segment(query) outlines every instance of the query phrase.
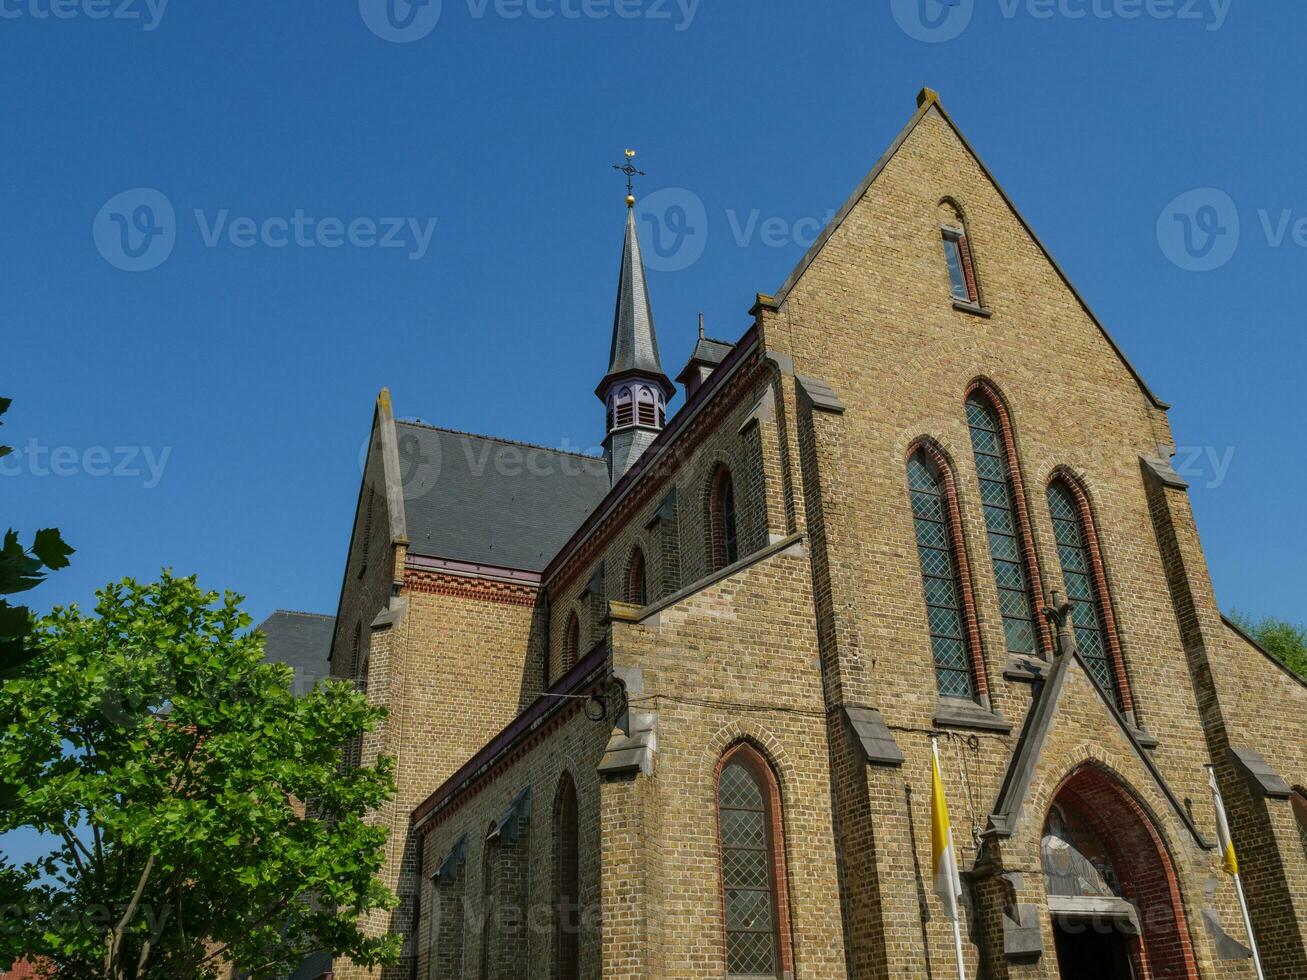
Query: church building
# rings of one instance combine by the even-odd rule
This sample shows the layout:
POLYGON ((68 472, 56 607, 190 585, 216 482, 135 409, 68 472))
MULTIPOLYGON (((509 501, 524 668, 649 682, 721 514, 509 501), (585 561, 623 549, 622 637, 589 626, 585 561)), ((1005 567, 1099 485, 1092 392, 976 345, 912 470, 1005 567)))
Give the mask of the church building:
POLYGON ((1010 980, 1256 980, 1296 980, 1307 979, 1307 687, 1220 614, 1166 412, 928 88, 909 121, 778 290, 757 296, 739 337, 700 340, 673 383, 661 358, 633 203, 629 196, 608 368, 594 390, 602 459, 397 420, 388 391, 378 397, 331 644, 330 674, 356 683, 389 714, 348 756, 396 760, 397 798, 374 816, 390 832, 384 878, 401 902, 366 925, 405 936, 403 962, 374 972, 337 961, 336 978, 553 978, 946 978, 1010 980), (936 884, 936 858, 950 837, 961 883, 956 918, 936 884), (951 823, 941 837, 935 763, 951 823), (1224 847, 1217 789, 1234 849, 1224 847))

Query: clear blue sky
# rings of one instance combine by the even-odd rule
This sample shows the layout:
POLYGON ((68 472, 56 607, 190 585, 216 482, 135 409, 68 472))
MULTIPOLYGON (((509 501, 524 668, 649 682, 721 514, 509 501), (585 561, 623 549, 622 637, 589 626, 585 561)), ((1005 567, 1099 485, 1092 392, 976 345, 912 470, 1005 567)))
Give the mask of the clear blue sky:
MULTIPOLYGON (((649 276, 666 366, 674 373, 687 355, 701 309, 714 336, 738 336, 755 292, 775 290, 801 254, 811 221, 839 205, 909 117, 919 87, 931 85, 1154 389, 1171 403, 1178 442, 1234 457, 1196 463, 1189 479, 1221 604, 1303 620, 1307 541, 1302 517, 1304 316, 1301 294, 1307 239, 1262 230, 1306 215, 1302 4, 1245 0, 1093 0, 958 0, 955 11, 921 0, 954 39, 927 43, 914 0, 823 4, 654 0, 611 0, 444 1, 435 27, 418 40, 394 44, 378 34, 426 31, 434 7, 387 11, 370 0, 192 3, 127 2, 140 19, 93 18, 103 0, 66 0, 69 18, 44 17, 51 0, 0 0, 0 58, 6 174, 0 185, 0 326, 4 339, 5 442, 63 455, 12 458, 0 483, 4 522, 26 530, 57 524, 78 550, 73 564, 31 595, 35 606, 90 599, 95 586, 124 575, 153 577, 163 564, 246 594, 256 620, 277 607, 334 612, 373 398, 388 384, 399 415, 556 446, 591 447, 601 438, 602 412, 591 391, 605 367, 623 217, 621 180, 609 168, 626 145, 639 147, 644 193, 677 186, 704 205, 707 244, 697 261, 649 276), (1159 246, 1158 220, 1174 197, 1199 186, 1228 193, 1242 232, 1237 250, 1214 272, 1185 271, 1159 246), (366 228, 339 248, 232 244, 235 218, 293 218, 298 208, 309 218, 437 220, 425 252, 406 225, 406 248, 365 247, 366 228), (154 189, 175 208, 175 249, 151 272, 125 272, 109 261, 118 221, 140 218, 132 200, 102 210, 120 191, 154 189), (225 210, 227 223, 212 248, 204 240, 225 210)), ((1193 211, 1200 228, 1226 227, 1229 206, 1193 211)))

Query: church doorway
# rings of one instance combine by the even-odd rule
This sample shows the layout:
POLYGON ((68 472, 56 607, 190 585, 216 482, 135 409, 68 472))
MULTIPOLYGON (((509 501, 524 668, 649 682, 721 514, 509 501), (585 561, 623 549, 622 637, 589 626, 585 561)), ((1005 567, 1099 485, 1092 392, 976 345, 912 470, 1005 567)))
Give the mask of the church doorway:
POLYGON ((1061 980, 1197 980, 1197 972, 1173 864, 1150 815, 1114 776, 1092 764, 1074 771, 1059 788, 1045 818, 1041 846, 1041 858, 1061 980))
POLYGON ((1102 928, 1091 920, 1081 922, 1074 917, 1056 916, 1054 920, 1054 934, 1058 964, 1061 980, 1137 980, 1132 965, 1131 945, 1132 937, 1127 933, 1114 929, 1102 928))

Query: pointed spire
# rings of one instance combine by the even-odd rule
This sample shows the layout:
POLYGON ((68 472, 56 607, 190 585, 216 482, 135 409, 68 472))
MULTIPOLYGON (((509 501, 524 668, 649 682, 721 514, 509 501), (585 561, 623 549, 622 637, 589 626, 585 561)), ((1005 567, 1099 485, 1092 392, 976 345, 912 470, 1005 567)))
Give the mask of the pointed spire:
MULTIPOLYGON (((637 371, 666 380, 660 361, 654 321, 646 281, 634 210, 628 209, 611 343, 608 376, 637 371)), ((670 383, 666 383, 663 388, 670 394, 670 383)))
POLYGON ((616 484, 666 426, 666 403, 677 391, 662 369, 640 245, 630 184, 631 177, 638 173, 630 163, 633 152, 628 150, 626 166, 617 168, 628 178, 628 207, 613 324, 608 371, 596 389, 596 395, 605 403, 607 423, 604 445, 612 479, 616 484))

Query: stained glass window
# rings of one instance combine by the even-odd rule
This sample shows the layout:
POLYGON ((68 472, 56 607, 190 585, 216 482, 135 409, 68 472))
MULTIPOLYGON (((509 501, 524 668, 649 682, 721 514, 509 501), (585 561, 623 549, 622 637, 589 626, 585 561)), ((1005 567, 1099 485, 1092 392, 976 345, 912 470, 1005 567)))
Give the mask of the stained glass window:
POLYGON ((1099 607, 1106 597, 1098 595, 1087 547, 1085 517, 1074 494, 1063 481, 1058 480, 1049 485, 1047 495, 1064 583, 1071 606, 1071 617, 1079 652, 1094 679, 1115 699, 1117 691, 1099 607))
POLYGON ((911 457, 908 464, 909 486, 938 687, 942 696, 964 698, 973 697, 973 683, 969 654, 964 629, 959 580, 953 554, 951 520, 942 480, 937 468, 923 450, 911 457))
POLYGON ((776 905, 767 801, 758 775, 752 767, 741 761, 730 761, 721 771, 718 789, 723 888, 727 945, 727 975, 731 977, 777 977, 778 965, 776 905))
POLYGON ((1032 654, 1036 651, 1035 631, 1030 588, 1022 556, 1023 550, 1018 531, 1018 523, 1003 434, 993 407, 982 395, 974 394, 967 399, 966 410, 979 484, 993 569, 997 585, 1007 650, 1014 654, 1032 654))
POLYGON ((556 928, 556 976, 561 980, 575 980, 579 975, 579 931, 580 925, 578 808, 575 787, 570 775, 564 774, 555 807, 555 872, 554 877, 556 928))

